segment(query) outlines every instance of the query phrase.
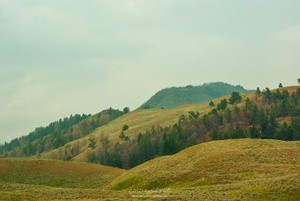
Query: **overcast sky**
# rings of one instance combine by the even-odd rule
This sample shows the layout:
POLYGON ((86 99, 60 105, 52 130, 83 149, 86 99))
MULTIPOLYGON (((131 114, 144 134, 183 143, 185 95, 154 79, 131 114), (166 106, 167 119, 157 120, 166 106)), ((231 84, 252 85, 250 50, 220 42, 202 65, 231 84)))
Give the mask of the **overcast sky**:
POLYGON ((285 85, 295 85, 300 72, 300 0, 294 0, 126 0, 105 0, 101 1, 83 0, 0 0, 0 143, 28 133, 38 126, 45 126, 51 122, 76 113, 95 113, 110 107, 123 109, 126 105, 134 110, 160 89, 173 86, 197 85, 208 82, 223 81, 234 85, 239 84, 246 88, 267 87, 274 88, 281 82, 285 85))

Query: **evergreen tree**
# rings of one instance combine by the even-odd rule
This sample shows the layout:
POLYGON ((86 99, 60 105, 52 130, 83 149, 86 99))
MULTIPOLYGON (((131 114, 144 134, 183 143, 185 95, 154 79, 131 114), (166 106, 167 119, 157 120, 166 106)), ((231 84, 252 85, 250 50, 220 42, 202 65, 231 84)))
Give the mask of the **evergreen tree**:
POLYGON ((125 107, 123 110, 123 113, 126 114, 130 112, 130 111, 129 107, 125 107))
POLYGON ((228 104, 228 103, 227 99, 225 99, 221 100, 221 102, 217 105, 217 109, 220 110, 225 110, 228 104))
POLYGON ((93 149, 97 148, 96 147, 96 140, 93 138, 89 138, 89 143, 88 147, 89 147, 93 149))
POLYGON ((255 92, 257 96, 260 96, 261 95, 261 91, 259 87, 257 87, 256 92, 255 92))
POLYGON ((232 92, 231 96, 229 100, 229 104, 232 104, 241 102, 242 98, 243 97, 241 97, 239 92, 232 92))

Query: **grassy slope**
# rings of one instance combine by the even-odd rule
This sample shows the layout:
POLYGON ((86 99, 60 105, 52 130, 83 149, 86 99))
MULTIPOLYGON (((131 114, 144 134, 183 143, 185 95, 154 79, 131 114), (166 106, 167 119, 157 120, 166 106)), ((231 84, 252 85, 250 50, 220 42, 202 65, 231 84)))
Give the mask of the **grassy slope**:
POLYGON ((177 154, 170 156, 159 157, 127 171, 115 168, 83 163, 47 160, 5 159, 0 159, 0 200, 97 200, 178 200, 300 200, 300 141, 289 142, 274 140, 246 139, 214 141, 201 144, 188 148, 177 154))
POLYGON ((0 159, 0 182, 4 183, 17 184, 23 184, 38 185, 55 187, 70 188, 100 188, 106 185, 113 179, 120 175, 124 170, 116 168, 92 164, 82 163, 74 163, 51 160, 41 160, 19 159, 0 159))
MULTIPOLYGON (((76 143, 81 145, 81 153, 73 159, 76 161, 86 161, 87 153, 91 150, 87 147, 88 143, 88 138, 92 137, 99 140, 101 136, 105 135, 113 142, 120 140, 119 137, 122 128, 124 124, 128 125, 129 129, 125 134, 134 139, 139 133, 151 128, 153 126, 159 125, 164 126, 172 125, 178 121, 180 115, 184 114, 188 114, 189 111, 197 111, 201 114, 207 113, 212 109, 208 106, 208 102, 201 104, 193 104, 180 106, 175 108, 165 109, 140 109, 133 111, 114 120, 106 125, 99 128, 89 135, 85 137, 67 144, 63 147, 44 154, 43 157, 48 158, 60 152, 63 152, 64 147, 68 146, 72 148, 72 145, 76 143)), ((228 98, 231 96, 225 96, 212 101, 216 104, 220 102, 224 98, 228 98)), ((250 97, 255 96, 252 94, 243 94, 243 101, 246 97, 250 97)))
MULTIPOLYGON (((99 128, 89 135, 73 142, 69 143, 64 146, 71 146, 75 143, 79 143, 81 146, 81 154, 75 157, 75 161, 86 161, 86 155, 89 150, 87 147, 89 138, 93 137, 99 140, 102 135, 106 135, 111 141, 116 142, 119 138, 120 133, 123 126, 125 124, 129 125, 129 130, 125 133, 130 137, 136 137, 136 135, 156 125, 166 126, 171 125, 177 122, 180 115, 182 114, 186 114, 190 111, 198 111, 203 114, 211 110, 206 102, 205 104, 184 105, 176 108, 168 109, 139 109, 122 116, 116 119, 108 124, 103 126, 99 128)), ((43 155, 44 158, 49 158, 56 153, 60 152, 62 148, 52 151, 43 155)))
POLYGON ((117 178, 109 185, 109 189, 123 190, 126 189, 148 189, 171 188, 171 194, 187 199, 194 199, 198 198, 209 199, 226 199, 230 200, 234 198, 239 199, 260 199, 264 200, 280 198, 300 198, 300 142, 287 142, 275 140, 245 139, 235 140, 214 141, 197 145, 184 150, 176 155, 161 157, 147 162, 128 171, 117 178))

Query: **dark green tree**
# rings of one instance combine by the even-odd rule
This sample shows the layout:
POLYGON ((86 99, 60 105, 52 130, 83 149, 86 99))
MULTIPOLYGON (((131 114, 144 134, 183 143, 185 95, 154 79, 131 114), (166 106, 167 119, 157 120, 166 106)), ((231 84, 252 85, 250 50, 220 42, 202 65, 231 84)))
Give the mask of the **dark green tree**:
POLYGON ((233 104, 241 102, 242 98, 239 92, 232 92, 231 96, 229 100, 229 104, 233 104))
POLYGON ((129 107, 125 107, 123 110, 123 113, 126 114, 130 112, 130 111, 129 107))
POLYGON ((261 95, 261 91, 259 87, 257 87, 256 92, 255 92, 257 96, 261 95))
POLYGON ((119 136, 119 138, 126 141, 129 140, 129 137, 125 135, 124 131, 122 130, 119 136))
POLYGON ((268 88, 267 87, 263 93, 264 99, 264 100, 267 104, 272 103, 273 99, 273 95, 270 89, 268 88))
POLYGON ((279 88, 282 88, 283 86, 281 82, 279 85, 279 88))
POLYGON ((228 104, 228 103, 227 99, 224 98, 219 104, 218 102, 217 109, 220 110, 225 110, 228 104))
POLYGON ((212 102, 214 101, 210 101, 209 104, 210 107, 214 107, 216 105, 212 102))
POLYGON ((90 138, 89 141, 89 145, 87 146, 93 149, 97 148, 96 147, 96 140, 94 138, 90 138))
POLYGON ((122 128, 122 131, 125 131, 129 129, 129 126, 126 124, 124 124, 122 128))

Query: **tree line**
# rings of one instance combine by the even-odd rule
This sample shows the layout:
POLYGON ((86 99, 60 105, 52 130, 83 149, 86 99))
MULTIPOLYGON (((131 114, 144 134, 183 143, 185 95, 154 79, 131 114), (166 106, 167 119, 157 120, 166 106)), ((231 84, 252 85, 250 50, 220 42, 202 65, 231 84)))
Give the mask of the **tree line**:
POLYGON ((261 92, 258 87, 252 99, 247 98, 242 102, 242 98, 238 92, 233 92, 228 100, 225 98, 218 103, 210 102, 211 112, 201 115, 196 111, 191 111, 186 115, 181 115, 177 123, 172 126, 163 127, 159 126, 154 126, 150 129, 138 134, 137 139, 131 139, 126 135, 126 131, 131 128, 125 125, 121 128, 120 135, 120 141, 116 143, 111 143, 105 135, 99 141, 95 142, 88 156, 88 161, 94 163, 113 166, 128 169, 159 156, 167 155, 176 153, 186 148, 199 143, 213 140, 247 138, 278 139, 283 140, 300 140, 300 88, 295 92, 290 94, 285 90, 279 90, 272 92, 268 87, 261 92))
MULTIPOLYGON (((104 125, 116 118, 124 114, 129 112, 129 108, 127 107, 122 111, 110 108, 99 113, 93 116, 84 114, 80 115, 78 114, 67 117, 51 123, 45 127, 38 127, 32 132, 25 136, 19 138, 15 138, 10 142, 0 146, 0 157, 26 157, 39 154, 45 152, 55 149, 65 145, 67 143, 73 141, 82 137, 90 133, 100 126, 104 125)), ((67 154, 62 158, 66 160, 70 159, 70 154, 67 154)))

